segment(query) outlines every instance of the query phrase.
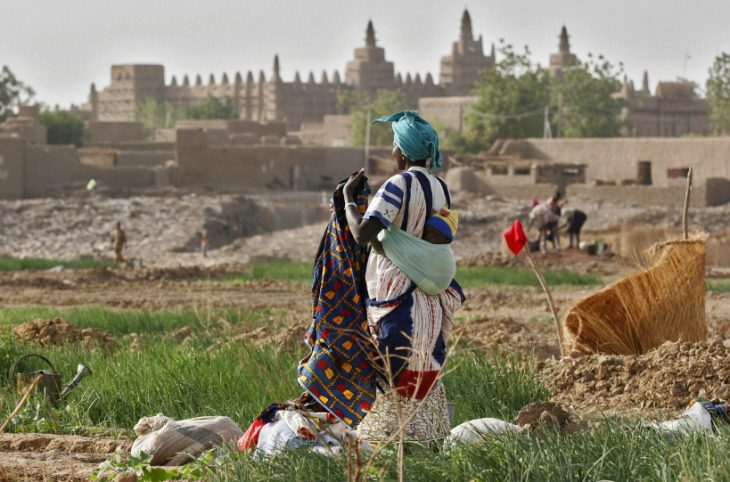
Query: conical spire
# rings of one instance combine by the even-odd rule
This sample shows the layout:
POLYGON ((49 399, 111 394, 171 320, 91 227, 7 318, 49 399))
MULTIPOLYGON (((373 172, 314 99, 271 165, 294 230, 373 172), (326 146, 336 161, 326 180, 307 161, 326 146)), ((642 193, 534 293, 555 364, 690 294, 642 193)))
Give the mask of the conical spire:
POLYGON ((189 86, 190 82, 189 80, 189 76, 184 74, 183 81, 182 85, 185 86, 189 86))
POLYGON ((410 73, 407 73, 406 76, 405 80, 405 84, 408 85, 412 84, 412 78, 410 73))
POLYGON ((234 82, 237 84, 242 84, 243 82, 241 73, 237 71, 235 77, 234 82))
POLYGON ((278 54, 275 54, 273 66, 273 75, 274 79, 279 79, 280 77, 280 67, 279 58, 278 54))
POLYGON ((246 83, 249 84, 253 84, 254 80, 254 78, 253 74, 251 70, 250 69, 247 73, 246 78, 246 83))
POLYGON ((214 74, 211 73, 209 76, 209 79, 208 84, 211 85, 211 86, 216 84, 216 83, 215 79, 214 74))
POLYGON ((221 83, 225 85, 229 84, 229 79, 227 73, 223 73, 222 78, 222 79, 221 83))
POLYGON ((323 70, 321 76, 321 83, 324 84, 329 84, 329 81, 327 73, 325 70, 323 70))
POLYGON ((414 80, 414 83, 417 85, 421 85, 422 83, 422 82, 421 78, 420 73, 416 73, 414 80))
POLYGON ((316 83, 315 78, 313 71, 310 71, 308 78, 308 83, 312 84, 316 83))
POLYGON ((339 71, 335 70, 333 76, 333 83, 336 84, 340 84, 341 82, 339 71))
POLYGON ((398 71, 395 78, 396 84, 402 84, 403 82, 402 74, 399 72, 398 71))
POLYGON ((472 24, 470 15, 467 9, 465 9, 462 16, 461 23, 461 38, 464 40, 473 40, 472 24))
POLYGON ((259 83, 264 83, 266 80, 265 75, 263 70, 260 70, 258 79, 259 83))
POLYGON ((197 74, 196 77, 196 86, 202 86, 202 76, 199 74, 197 74))
POLYGON ((295 72, 294 83, 300 84, 301 82, 301 77, 299 71, 297 71, 295 72))
POLYGON ((493 42, 491 45, 491 51, 490 55, 492 59, 496 59, 495 46, 495 45, 493 42))
POLYGON ((172 87, 176 87, 177 85, 177 81, 176 76, 173 75, 171 81, 171 85, 172 87))
POLYGON ((90 94, 95 95, 97 94, 97 90, 95 85, 96 84, 92 82, 90 86, 90 94))
POLYGON ((374 27, 372 21, 373 20, 369 20, 367 25, 366 34, 366 46, 371 47, 376 47, 376 43, 374 27))
POLYGON ((567 28, 564 24, 561 29, 560 36, 559 52, 564 53, 570 53, 569 37, 567 32, 567 28))
POLYGON ((432 74, 430 72, 426 74, 425 80, 425 84, 429 86, 433 86, 434 84, 434 82, 432 74))
POLYGON ((643 74, 642 85, 642 91, 641 89, 642 94, 649 96, 650 94, 648 71, 645 70, 643 74))

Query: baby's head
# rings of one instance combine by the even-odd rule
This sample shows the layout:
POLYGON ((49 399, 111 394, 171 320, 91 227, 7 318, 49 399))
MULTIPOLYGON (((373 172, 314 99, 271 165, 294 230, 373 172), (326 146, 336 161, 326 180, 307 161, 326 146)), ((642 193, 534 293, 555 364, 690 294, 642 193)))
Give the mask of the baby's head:
POLYGON ((444 208, 437 212, 433 212, 425 224, 423 236, 423 239, 434 244, 447 244, 453 241, 458 228, 458 212, 444 208))

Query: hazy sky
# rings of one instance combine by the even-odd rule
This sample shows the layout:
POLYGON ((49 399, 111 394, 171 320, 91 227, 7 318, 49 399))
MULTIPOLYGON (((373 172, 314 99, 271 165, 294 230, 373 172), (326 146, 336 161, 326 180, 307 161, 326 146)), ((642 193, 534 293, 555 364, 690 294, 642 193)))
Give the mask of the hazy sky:
POLYGON ((379 45, 386 48, 386 55, 399 72, 431 72, 437 80, 440 57, 450 52, 451 44, 458 36, 461 13, 466 6, 471 12, 474 32, 484 36, 485 48, 502 38, 516 45, 530 45, 534 60, 546 66, 549 54, 556 51, 561 24, 567 24, 573 51, 581 57, 588 52, 602 53, 615 64, 623 60, 627 74, 639 87, 643 70, 648 69, 653 90, 656 80, 670 80, 683 75, 703 85, 714 57, 721 51, 730 51, 730 0, 472 0, 468 1, 402 0, 227 0, 3 0, 0 15, 0 64, 7 64, 23 80, 36 89, 38 99, 51 105, 85 101, 91 81, 101 88, 108 84, 111 63, 159 63, 165 66, 168 82, 171 76, 203 74, 205 81, 212 72, 218 80, 224 71, 231 77, 237 71, 264 69, 269 76, 274 53, 280 54, 283 79, 290 80, 299 69, 304 80, 312 69, 318 80, 323 69, 342 72, 355 47, 363 44, 367 19, 373 19, 379 45))

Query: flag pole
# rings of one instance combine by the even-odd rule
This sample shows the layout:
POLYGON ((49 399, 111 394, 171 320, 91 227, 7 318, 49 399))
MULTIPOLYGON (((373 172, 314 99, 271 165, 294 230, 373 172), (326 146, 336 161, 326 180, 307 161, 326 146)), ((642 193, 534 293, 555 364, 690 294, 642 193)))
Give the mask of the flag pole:
POLYGON ((537 268, 527 250, 523 249, 527 260, 531 268, 537 277, 542 288, 547 298, 548 304, 552 314, 558 339, 559 343, 560 356, 564 357, 564 351, 563 338, 560 323, 555 304, 548 286, 541 272, 537 268))

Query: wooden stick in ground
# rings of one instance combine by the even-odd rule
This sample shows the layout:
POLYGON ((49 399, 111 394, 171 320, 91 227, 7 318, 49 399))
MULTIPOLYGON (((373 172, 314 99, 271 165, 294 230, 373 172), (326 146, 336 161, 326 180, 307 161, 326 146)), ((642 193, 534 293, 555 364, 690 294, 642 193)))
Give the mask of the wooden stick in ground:
POLYGON ((531 268, 536 275, 544 292, 546 295, 549 307, 553 317, 558 338, 560 353, 561 357, 564 356, 564 352, 562 332, 560 327, 560 323, 553 298, 545 280, 541 273, 535 265, 527 250, 524 250, 526 257, 531 268))
POLYGON ((26 389, 21 399, 16 406, 12 413, 8 416, 0 427, 0 433, 3 433, 5 429, 9 424, 12 419, 15 418, 23 407, 43 375, 39 373, 32 382, 26 389))
POLYGON ((682 218, 683 224, 684 240, 688 240, 688 211, 689 207, 690 197, 692 186, 693 173, 693 169, 691 167, 688 169, 687 180, 687 184, 684 204, 683 219, 682 218))

